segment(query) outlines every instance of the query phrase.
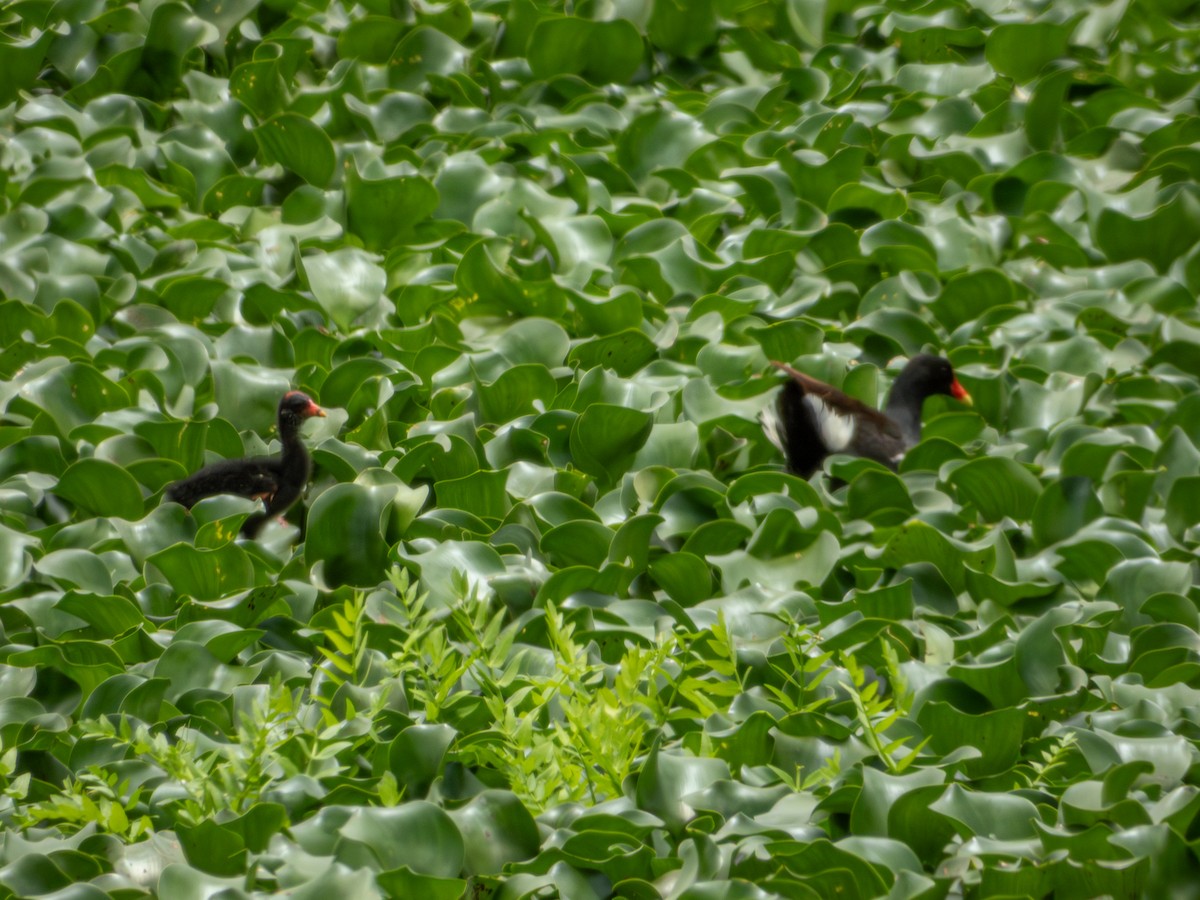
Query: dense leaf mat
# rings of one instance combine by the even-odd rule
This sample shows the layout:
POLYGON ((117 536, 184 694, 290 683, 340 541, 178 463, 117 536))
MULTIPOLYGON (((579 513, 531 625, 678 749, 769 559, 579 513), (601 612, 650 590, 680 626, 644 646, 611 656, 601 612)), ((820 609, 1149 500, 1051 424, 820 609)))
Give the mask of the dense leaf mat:
POLYGON ((739 0, 352 2, 19 0, 0 7, 0 783, 2 896, 228 898, 288 890, 293 897, 711 898, 1196 896, 1200 877, 1200 592, 1194 584, 1200 516, 1200 138, 1197 3, 1186 1, 739 0), (767 361, 784 359, 875 403, 904 358, 923 349, 948 354, 976 403, 928 402, 925 439, 895 472, 838 457, 809 483, 787 475, 753 418, 779 384, 767 361), (331 414, 305 426, 317 466, 306 514, 250 543, 234 538, 254 503, 225 496, 185 510, 161 500, 164 486, 208 460, 269 451, 273 408, 288 385, 311 393, 331 414))

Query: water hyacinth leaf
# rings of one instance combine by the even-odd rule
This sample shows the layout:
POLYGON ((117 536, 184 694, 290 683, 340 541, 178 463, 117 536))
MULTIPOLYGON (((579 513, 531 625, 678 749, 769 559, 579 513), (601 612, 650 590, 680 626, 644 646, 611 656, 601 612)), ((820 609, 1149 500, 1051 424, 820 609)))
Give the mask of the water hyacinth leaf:
POLYGON ((406 30, 402 23, 394 18, 375 15, 368 15, 350 22, 341 32, 338 37, 338 54, 344 58, 357 58, 373 64, 382 64, 387 62, 406 30))
POLYGON ((633 464, 635 468, 658 466, 679 469, 690 469, 694 467, 699 451, 699 439, 698 428, 691 422, 657 424, 653 426, 649 437, 636 456, 633 464))
POLYGON ((419 25, 407 32, 395 49, 387 63, 387 70, 391 87, 402 90, 418 91, 431 75, 450 76, 461 68, 468 54, 462 45, 438 29, 424 25, 419 25))
POLYGON ((871 518, 883 511, 893 511, 892 516, 903 518, 915 511, 915 507, 903 482, 894 473, 877 470, 865 470, 852 481, 847 497, 847 504, 853 515, 860 518, 871 518))
MULTIPOLYGON (((672 167, 706 142, 707 136, 697 121, 689 117, 657 109, 639 116, 622 135, 617 150, 617 160, 630 177, 640 180, 660 168, 672 167)), ((659 231, 652 227, 648 233, 639 234, 635 239, 627 235, 629 251, 662 249, 662 244, 650 237, 659 231)), ((681 224, 679 230, 671 229, 678 235, 683 229, 681 224)))
MULTIPOLYGON (((387 896, 419 896, 435 900, 459 900, 467 889, 468 881, 457 878, 441 878, 416 873, 405 866, 396 869, 382 872, 374 876, 374 880, 386 891, 387 896)), ((363 869, 362 874, 369 879, 370 873, 363 869)))
POLYGON ((141 519, 144 507, 141 491, 133 477, 122 468, 110 462, 93 458, 79 460, 71 465, 59 480, 53 491, 61 497, 89 513, 131 520, 141 519))
POLYGON ((1016 708, 990 711, 972 715, 945 702, 935 701, 923 704, 917 720, 926 734, 931 735, 931 745, 941 752, 948 752, 963 744, 979 749, 981 756, 964 762, 964 770, 974 778, 1004 772, 1017 761, 1022 738, 1022 724, 1026 713, 1016 708), (949 734, 957 735, 952 739, 946 740, 949 734))
POLYGON ((401 484, 373 484, 356 482, 337 484, 317 497, 309 510, 307 523, 306 556, 310 566, 321 565, 320 574, 325 583, 332 586, 348 584, 360 587, 373 586, 384 580, 388 567, 391 544, 402 535, 425 501, 427 488, 408 488, 401 484))
POLYGON ((802 551, 778 556, 764 560, 744 551, 735 551, 720 557, 710 558, 709 562, 721 572, 723 589, 728 593, 749 584, 766 584, 780 591, 802 586, 815 586, 824 583, 837 564, 840 547, 837 538, 825 531, 811 544, 802 551))
POLYGON ((900 309, 879 309, 871 312, 845 330, 846 337, 856 343, 860 342, 868 352, 875 353, 886 344, 886 350, 880 355, 886 358, 896 355, 914 355, 927 346, 936 342, 936 336, 929 326, 914 313, 900 309))
POLYGON ((1004 273, 990 268, 962 274, 948 282, 930 308, 946 328, 954 328, 983 314, 989 309, 1011 303, 1015 297, 1015 290, 1012 282, 1004 273))
POLYGON ((156 678, 165 679, 169 684, 166 694, 169 702, 176 703, 183 697, 194 691, 231 691, 240 685, 251 682, 257 673, 257 667, 244 667, 224 664, 210 651, 202 645, 187 641, 176 641, 166 648, 155 662, 153 671, 156 678))
POLYGON ((665 0, 656 0, 647 27, 647 34, 653 45, 684 58, 696 57, 704 48, 717 38, 716 8, 712 0, 701 0, 686 6, 665 0))
POLYGON ((528 811, 515 795, 508 791, 490 790, 476 795, 465 805, 450 813, 462 835, 466 851, 466 870, 468 874, 497 874, 508 864, 520 862, 536 855, 540 847, 540 839, 536 823, 528 811))
POLYGON ((954 824, 960 835, 966 836, 985 835, 998 840, 1020 840, 1036 836, 1036 823, 1040 821, 1036 808, 1029 800, 1016 795, 970 791, 958 785, 951 785, 946 791, 929 809, 945 816, 954 824))
POLYGON ((66 548, 48 553, 38 560, 35 568, 41 575, 51 577, 65 585, 102 595, 109 595, 113 589, 112 575, 108 570, 101 558, 91 552, 76 548, 66 548))
POLYGON ((280 112, 287 95, 287 88, 280 60, 264 58, 241 63, 232 70, 229 81, 230 94, 251 111, 261 122, 280 112))
POLYGON ((336 155, 332 142, 322 129, 310 120, 294 113, 281 113, 269 119, 254 131, 255 138, 266 157, 279 163, 313 186, 320 188, 326 187, 332 178, 336 164, 336 155))
POLYGON ((624 469, 651 433, 652 417, 647 413, 614 405, 597 403, 588 407, 576 420, 570 435, 571 451, 581 469, 607 482, 614 480, 624 469))
POLYGON ((99 413, 125 408, 129 402, 129 396, 123 383, 112 381, 90 364, 73 362, 65 365, 54 365, 25 383, 20 394, 46 412, 64 433, 78 426, 92 423, 99 413))
POLYGON ((918 521, 908 523, 897 530, 888 542, 884 550, 883 559, 887 564, 897 568, 918 562, 930 562, 955 590, 961 590, 965 582, 964 566, 968 565, 982 571, 989 571, 995 557, 994 548, 986 547, 975 549, 946 537, 928 524, 918 521))
POLYGON ((346 186, 349 227, 362 238, 367 247, 374 249, 385 249, 398 242, 419 223, 429 217, 438 206, 439 198, 437 190, 429 180, 418 177, 399 177, 383 179, 370 179, 360 176, 355 168, 348 173, 346 186), (403 217, 398 219, 396 210, 403 210, 403 217))
POLYGON ((532 31, 528 48, 528 61, 535 75, 540 78, 550 78, 562 74, 579 75, 598 84, 627 82, 642 63, 643 52, 641 35, 630 21, 620 18, 607 21, 597 21, 565 16, 541 19, 532 31))
POLYGON ((745 2, 267 3, 248 0, 115 4, 19 0, 0 11, 0 437, 0 772, 7 831, 0 883, 16 896, 293 894, 298 897, 525 897, 1166 896, 1197 879, 1194 695, 1200 676, 1195 558, 1200 465, 1199 150, 1187 1, 1044 4, 745 2), (924 403, 922 438, 892 470, 842 454, 807 482, 789 474, 755 418, 778 392, 780 359, 878 407, 905 358, 922 351, 950 358, 975 407, 938 395, 924 403), (276 405, 285 390, 302 389, 329 411, 300 430, 314 467, 290 526, 238 534, 262 502, 223 494, 186 508, 159 499, 165 486, 209 462, 277 452, 276 405))
POLYGON ((370 254, 353 248, 343 248, 332 252, 304 257, 301 264, 316 300, 339 328, 347 331, 358 316, 375 306, 382 298, 386 282, 386 274, 370 254))
POLYGON ((944 783, 944 776, 938 771, 919 771, 911 774, 899 775, 886 774, 874 769, 866 769, 864 773, 863 789, 855 803, 852 813, 853 829, 856 834, 888 835, 890 812, 897 800, 914 791, 939 786, 944 783))
POLYGON ((1180 192, 1149 215, 1131 216, 1109 206, 1102 211, 1095 226, 1095 241, 1112 261, 1142 259, 1150 261, 1158 271, 1165 272, 1171 264, 1194 245, 1190 237, 1200 226, 1200 201, 1187 192, 1180 192))
POLYGON ((995 522, 1006 515, 1022 522, 1029 519, 1042 492, 1042 488, 1036 477, 1020 464, 1007 458, 990 457, 970 461, 954 469, 947 479, 963 503, 973 505, 987 522, 995 522))
POLYGON ((597 522, 575 519, 550 529, 542 536, 540 547, 552 563, 561 568, 580 565, 598 569, 608 556, 614 533, 611 529, 597 522))
POLYGON ((1034 89, 1033 95, 1026 109, 1026 132, 1033 147, 1039 150, 1045 150, 1051 148, 1059 138, 1060 124, 1063 100, 1076 73, 1070 69, 1061 69, 1040 79, 1034 89))
POLYGON ((32 87, 37 81, 47 49, 55 36, 53 31, 46 30, 21 40, 6 40, 0 47, 0 103, 7 105, 15 99, 19 91, 32 87))
POLYGON ((495 348, 511 365, 536 364, 552 369, 562 364, 571 345, 571 338, 561 324, 551 319, 535 317, 528 317, 513 323, 496 341, 495 348))
POLYGON ((638 329, 625 329, 619 332, 579 343, 570 349, 569 360, 586 370, 601 366, 613 369, 619 376, 630 377, 654 357, 657 349, 651 340, 638 329))
POLYGON ((507 369, 493 382, 479 385, 478 392, 480 411, 485 422, 504 423, 528 413, 542 411, 550 406, 558 391, 557 381, 544 366, 535 364, 513 365, 507 369))
POLYGON ((75 639, 61 643, 47 643, 38 647, 20 651, 9 656, 8 664, 19 667, 27 666, 53 669, 74 682, 79 688, 85 698, 98 686, 125 668, 120 657, 111 646, 105 643, 75 639))
POLYGON ((415 724, 402 731, 391 743, 388 750, 388 762, 399 783, 405 787, 407 795, 414 798, 423 797, 441 770, 446 752, 452 744, 456 736, 454 729, 442 724, 415 724))
POLYGON ((1030 582, 1010 582, 987 573, 977 571, 968 566, 964 569, 967 589, 976 600, 990 600, 1002 606, 1008 607, 1027 599, 1037 599, 1053 595, 1060 587, 1052 583, 1030 582))
POLYGON ((267 184, 260 179, 234 175, 219 179, 205 194, 202 201, 203 210, 210 215, 218 215, 236 206, 255 206, 259 204, 267 184))
POLYGON ((884 192, 862 184, 844 184, 833 193, 826 208, 831 215, 839 211, 864 210, 881 219, 893 219, 903 215, 908 206, 900 192, 884 192))
POLYGON ((712 590, 712 582, 708 566, 704 560, 690 553, 681 552, 666 555, 650 563, 649 569, 650 573, 672 599, 686 607, 691 606, 709 597, 712 590))
MULTIPOLYGON (((509 263, 512 248, 507 243, 495 240, 481 240, 466 251, 455 272, 455 282, 471 303, 494 303, 507 310, 529 317, 557 318, 566 310, 566 296, 563 290, 551 280, 521 280, 512 273, 509 263)), ((439 188, 443 193, 445 198, 445 188, 439 188)))
POLYGON ((672 830, 680 830, 690 816, 690 809, 683 801, 684 797, 709 785, 716 780, 728 779, 729 771, 726 762, 717 759, 701 758, 664 753, 656 741, 638 778, 636 788, 639 807, 663 819, 672 830))
POLYGON ((100 596, 72 590, 57 602, 56 608, 73 615, 86 622, 106 637, 114 637, 136 627, 146 625, 147 621, 135 604, 129 599, 110 595, 100 596))
POLYGON ((478 471, 461 478, 439 481, 434 484, 435 500, 440 507, 464 510, 483 519, 501 520, 511 506, 506 490, 507 476, 506 472, 478 471))
POLYGON ((476 541, 445 541, 412 556, 412 561, 418 569, 423 587, 429 593, 429 603, 433 608, 452 607, 460 600, 460 585, 469 591, 480 591, 486 595, 490 592, 488 585, 490 579, 504 575, 506 568, 500 555, 489 545, 476 541))
POLYGON ((1062 676, 1059 670, 1068 660, 1056 629, 1072 620, 1075 615, 1069 611, 1059 608, 1043 614, 1021 632, 1016 645, 1016 660, 1022 678, 1032 693, 1037 696, 1049 696, 1059 688, 1062 676))
MULTIPOLYGON (((462 833, 448 814, 431 803, 419 800, 389 808, 355 807, 339 830, 342 839, 366 846, 373 853, 382 869, 388 870, 406 867, 417 873, 444 878, 455 877, 461 872, 466 855, 462 833)), ((349 854, 350 847, 339 841, 338 856, 349 854)))
POLYGON ((1068 25, 1043 21, 1001 24, 992 29, 985 42, 985 54, 988 61, 998 73, 1010 76, 1020 83, 1026 82, 1035 77, 1047 63, 1064 55, 1071 30, 1068 25))
POLYGON ((188 860, 201 871, 217 876, 230 877, 241 871, 245 865, 247 853, 242 837, 208 819, 193 828, 183 827, 178 829, 180 843, 188 860))
POLYGON ((1166 504, 1166 524, 1174 536, 1181 537, 1186 529, 1200 522, 1200 476, 1178 478, 1172 485, 1166 504))
POLYGON ((1103 506, 1092 488, 1091 479, 1079 476, 1065 477, 1047 486, 1038 499, 1032 513, 1032 523, 1034 536, 1043 547, 1073 536, 1086 524, 1100 517, 1103 513, 1103 506))
POLYGON ((252 586, 254 582, 254 568, 245 550, 235 544, 227 544, 215 549, 200 549, 180 542, 148 556, 147 565, 159 570, 173 588, 180 594, 203 600, 213 600, 252 586))

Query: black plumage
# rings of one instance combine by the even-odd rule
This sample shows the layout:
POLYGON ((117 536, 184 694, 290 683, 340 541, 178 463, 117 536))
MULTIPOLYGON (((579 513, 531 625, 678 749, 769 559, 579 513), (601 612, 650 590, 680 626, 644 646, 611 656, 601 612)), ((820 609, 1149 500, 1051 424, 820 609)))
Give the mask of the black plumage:
POLYGON ((274 456, 220 461, 204 467, 187 478, 173 484, 166 490, 166 498, 189 508, 203 498, 220 494, 232 494, 264 501, 265 511, 248 516, 241 529, 242 536, 253 538, 271 517, 282 515, 300 498, 311 474, 311 459, 299 435, 301 423, 312 416, 325 417, 326 413, 301 391, 290 391, 283 396, 278 407, 277 421, 282 453, 274 456))
POLYGON ((779 362, 772 363, 790 376, 781 389, 773 411, 765 411, 763 421, 769 438, 784 452, 790 470, 806 478, 818 469, 825 457, 832 453, 846 453, 875 460, 895 470, 904 453, 920 440, 922 406, 927 397, 940 393, 970 403, 971 397, 958 381, 948 360, 933 355, 922 354, 912 358, 894 382, 883 413, 829 385, 779 362))

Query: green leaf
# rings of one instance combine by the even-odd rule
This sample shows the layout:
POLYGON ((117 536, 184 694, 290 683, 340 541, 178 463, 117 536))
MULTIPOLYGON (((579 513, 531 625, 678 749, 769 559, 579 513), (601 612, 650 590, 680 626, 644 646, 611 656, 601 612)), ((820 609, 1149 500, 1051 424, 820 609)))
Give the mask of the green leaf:
POLYGON ((1042 492, 1041 484, 1029 470, 1013 460, 1003 457, 987 457, 969 461, 955 468, 946 479, 962 503, 974 505, 986 522, 994 522, 1006 516, 1022 522, 1029 519, 1042 492))
POLYGON ((250 558, 245 550, 235 544, 229 543, 215 549, 200 549, 181 542, 148 556, 147 563, 160 571, 174 590, 180 594, 203 600, 212 600, 254 586, 254 571, 250 558))
POLYGON ((386 63, 407 30, 403 23, 397 19, 383 16, 368 15, 351 21, 340 33, 337 41, 338 55, 343 58, 357 58, 376 65, 386 63))
POLYGON ((466 850, 465 868, 468 875, 499 874, 508 864, 521 862, 536 856, 540 848, 541 840, 536 822, 514 794, 508 791, 488 790, 476 795, 465 805, 451 812, 451 816, 461 832, 466 850))
POLYGON ((930 307, 941 323, 948 328, 955 328, 964 323, 981 316, 989 309, 1014 302, 1015 289, 1009 278, 1000 271, 985 269, 979 271, 966 273, 951 279, 930 307))
POLYGON ((381 299, 386 285, 386 274, 369 253, 352 248, 343 248, 335 251, 302 258, 301 265, 316 300, 341 330, 348 331, 359 316, 377 305, 381 299))
POLYGON ((483 519, 501 520, 512 506, 506 490, 507 474, 502 471, 478 471, 458 479, 437 481, 434 486, 434 493, 438 507, 465 510, 483 519))
POLYGON ((1050 62, 1065 55, 1073 26, 1042 21, 1000 24, 993 28, 987 38, 985 46, 985 54, 988 61, 999 74, 1009 76, 1021 83, 1031 80, 1050 62))
POLYGON ((492 383, 478 385, 479 410, 485 422, 499 424, 508 422, 522 415, 550 407, 558 391, 558 383, 544 366, 536 364, 514 365, 507 369, 492 383))
POLYGON ((609 484, 617 479, 650 435, 653 420, 649 414, 632 409, 597 402, 585 409, 575 422, 570 435, 570 448, 579 468, 609 484))
POLYGON ((144 511, 144 503, 141 491, 132 475, 115 464, 100 459, 90 458, 76 461, 65 471, 54 488, 54 492, 87 513, 133 520, 140 519, 144 511))
POLYGON ((985 835, 994 840, 1019 840, 1036 836, 1035 826, 1040 820, 1035 806, 1027 799, 1013 794, 971 791, 959 785, 951 785, 939 799, 929 807, 931 811, 947 817, 954 825, 960 836, 970 837, 985 835))
POLYGON ((391 86, 396 89, 415 91, 427 84, 429 75, 449 76, 460 69, 468 54, 463 46, 437 29, 421 24, 407 32, 387 62, 387 70, 391 86))
POLYGON ((92 552, 74 548, 66 548, 48 553, 36 562, 36 569, 40 574, 53 578, 66 586, 74 587, 97 594, 106 595, 111 594, 113 587, 113 578, 101 558, 92 552))
POLYGON ((439 200, 438 192, 431 182, 419 177, 404 177, 369 179, 363 177, 353 168, 348 171, 346 188, 349 228, 362 238, 367 247, 374 249, 385 249, 401 241, 436 210, 439 200), (404 210, 403 218, 398 220, 396 210, 404 210))
POLYGON ((0 46, 0 106, 6 106, 16 99, 20 91, 30 88, 37 82, 47 50, 56 35, 51 31, 44 31, 19 41, 8 39, 0 46))
POLYGON ((416 724, 404 729, 388 746, 388 762, 400 785, 406 789, 406 796, 411 798, 424 797, 435 779, 441 772, 445 755, 457 736, 455 730, 443 724, 416 724))
POLYGON ((1190 236, 1200 229, 1200 200, 1188 192, 1179 192, 1171 199, 1146 216, 1130 216, 1110 206, 1104 208, 1097 219, 1094 236, 1098 247, 1114 262, 1136 259, 1147 259, 1161 272, 1166 271, 1171 264, 1194 245, 1190 236))
POLYGON ((548 79, 558 75, 579 75, 597 84, 628 82, 641 64, 644 53, 641 35, 629 20, 593 21, 577 17, 542 18, 531 32, 527 57, 535 76, 540 79, 548 79))
POLYGON ((651 575, 673 600, 686 607, 692 606, 712 595, 712 581, 708 566, 704 560, 689 553, 681 552, 665 555, 650 563, 649 570, 651 575))
POLYGON ((392 544, 402 536, 424 503, 428 490, 424 487, 410 489, 399 483, 364 483, 362 475, 359 482, 336 484, 316 498, 307 514, 306 557, 310 566, 317 568, 324 583, 331 586, 347 584, 362 587, 374 586, 384 580, 389 566, 389 552, 392 544))
MULTIPOLYGON (((414 801, 392 808, 356 807, 339 831, 344 840, 361 844, 370 850, 381 868, 388 870, 406 867, 417 873, 443 878, 455 877, 462 871, 465 855, 463 836, 449 815, 438 807, 425 801, 414 801)), ((338 855, 348 859, 360 858, 352 853, 352 846, 339 842, 338 855)))
POLYGON ((717 38, 717 18, 713 0, 692 0, 686 3, 675 0, 654 0, 653 6, 646 33, 654 45, 668 52, 684 58, 696 57, 717 38))
POLYGON ((662 819, 672 831, 678 832, 693 814, 683 801, 684 797, 711 784, 715 781, 729 778, 728 766, 724 761, 710 758, 700 758, 664 752, 661 748, 660 741, 656 740, 637 779, 636 795, 639 808, 651 813, 662 819))
POLYGON ((638 329, 626 329, 619 332, 592 339, 575 345, 571 350, 568 359, 585 371, 600 366, 610 368, 623 377, 631 377, 655 356, 657 349, 651 340, 638 329))
POLYGON ((1066 539, 1074 535, 1086 524, 1100 517, 1104 509, 1092 488, 1091 479, 1075 476, 1061 479, 1047 486, 1035 504, 1032 514, 1033 535, 1040 545, 1047 546, 1066 539))
POLYGON ((990 570, 994 555, 994 549, 990 547, 975 548, 945 536, 938 530, 923 522, 916 521, 905 524, 892 535, 884 550, 883 559, 886 564, 897 568, 918 562, 930 562, 956 591, 963 588, 965 579, 964 565, 983 571, 990 570))
POLYGON ((1180 539, 1186 529, 1200 522, 1200 476, 1189 476, 1175 480, 1168 495, 1165 511, 1165 521, 1173 536, 1180 539))
POLYGON ((254 131, 254 136, 262 152, 268 160, 277 162, 313 186, 319 188, 326 188, 332 179, 336 165, 336 154, 332 143, 323 130, 309 119, 294 113, 282 113, 271 117, 254 131))

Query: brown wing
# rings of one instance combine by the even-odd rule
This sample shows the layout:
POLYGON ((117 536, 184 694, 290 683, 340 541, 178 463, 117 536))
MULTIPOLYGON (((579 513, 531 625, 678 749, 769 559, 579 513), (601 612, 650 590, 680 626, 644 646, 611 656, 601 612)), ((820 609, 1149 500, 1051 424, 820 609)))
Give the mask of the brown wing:
POLYGON ((799 384, 805 393, 818 397, 825 403, 842 415, 853 415, 872 423, 884 434, 901 439, 902 435, 896 423, 882 412, 824 382, 777 361, 771 361, 771 364, 786 373, 799 384))

